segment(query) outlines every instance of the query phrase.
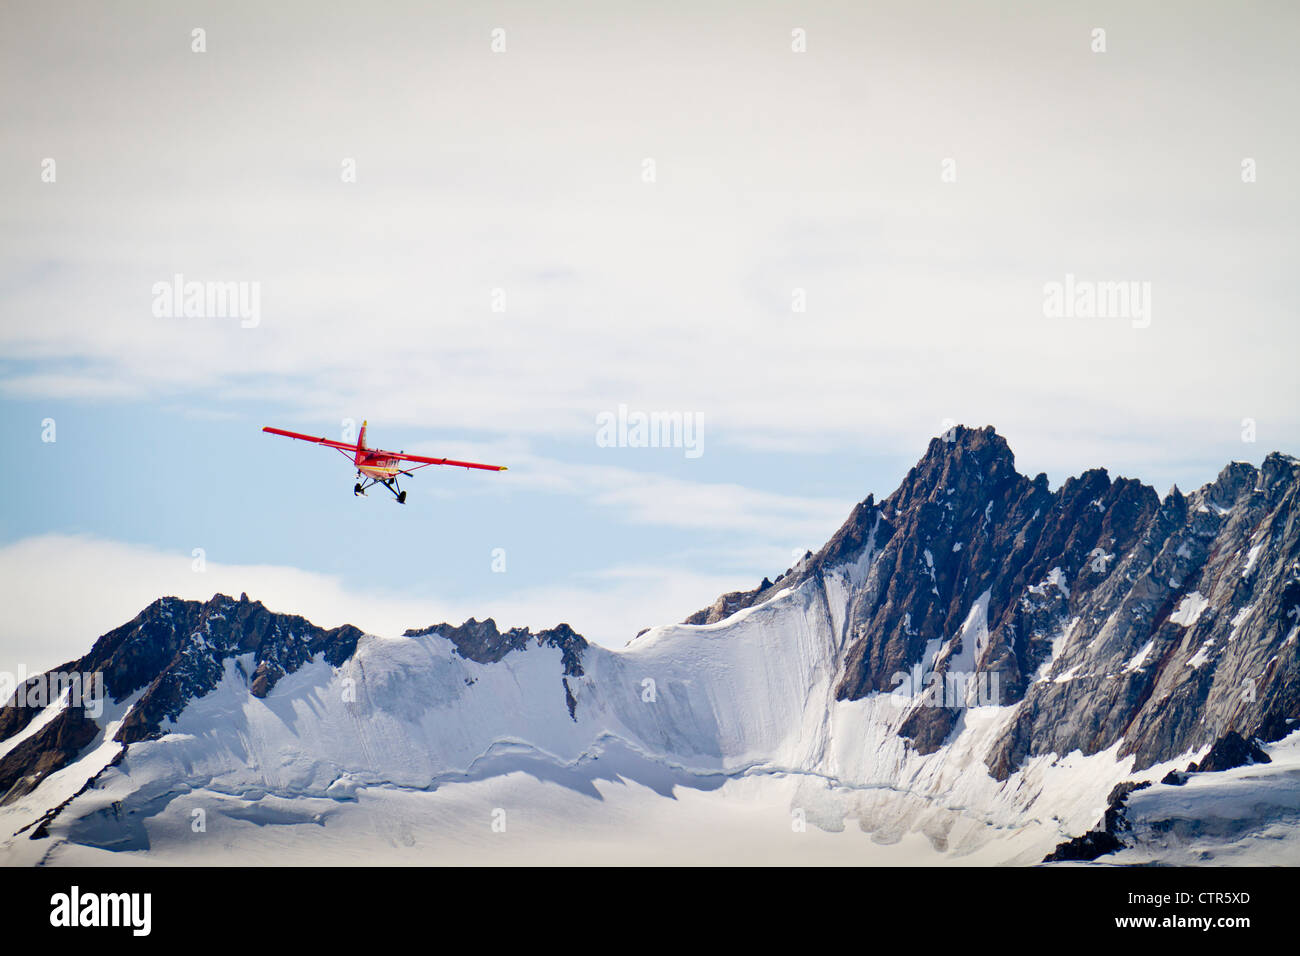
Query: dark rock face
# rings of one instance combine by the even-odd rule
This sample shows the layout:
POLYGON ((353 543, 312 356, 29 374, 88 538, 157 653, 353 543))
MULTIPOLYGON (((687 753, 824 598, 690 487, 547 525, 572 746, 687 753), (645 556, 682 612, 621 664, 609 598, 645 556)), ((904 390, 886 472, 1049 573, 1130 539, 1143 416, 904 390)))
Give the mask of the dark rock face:
POLYGON ((162 719, 176 719, 189 701, 210 692, 221 679, 226 659, 252 653, 254 665, 249 687, 254 696, 264 697, 281 677, 294 671, 321 653, 329 664, 339 666, 352 656, 362 632, 349 624, 330 630, 319 628, 299 616, 276 614, 242 594, 239 602, 220 594, 204 604, 162 598, 143 613, 150 618, 134 630, 119 629, 103 637, 80 667, 90 669, 99 655, 107 651, 106 667, 119 666, 116 683, 106 675, 107 688, 117 701, 149 681, 145 693, 123 723, 115 738, 127 744, 159 733, 162 719), (154 662, 161 655, 155 650, 140 649, 142 645, 176 650, 151 680, 145 661, 154 662))
MULTIPOLYGON (((1132 480, 1111 481, 1104 470, 1092 470, 1051 492, 1043 474, 1032 480, 1015 472, 1014 459, 1004 440, 991 430, 957 428, 949 440, 934 438, 926 455, 880 509, 889 538, 849 616, 850 644, 838 693, 845 700, 888 689, 892 676, 920 659, 928 645, 940 648, 935 670, 942 673, 947 662, 972 651, 953 642, 972 606, 987 591, 987 642, 976 650, 975 670, 997 672, 1002 704, 1045 695, 1052 701, 1051 715, 1034 722, 1028 707, 1001 751, 991 756, 994 770, 1004 776, 1029 753, 1103 749, 1119 736, 1124 726, 1099 727, 1105 712, 1090 714, 1083 726, 1064 720, 1056 707, 1077 715, 1076 685, 1054 696, 1033 678, 1052 652, 1053 640, 1081 606, 1093 603, 1123 557, 1133 551, 1161 510, 1156 492, 1132 480), (1044 751, 1030 745, 1053 738, 1044 751)), ((928 706, 915 712, 902 729, 922 752, 934 752, 948 737, 959 711, 928 706)))
POLYGON ((1126 816, 1126 800, 1132 792, 1150 787, 1150 782, 1137 783, 1129 781, 1116 786, 1108 797, 1108 804, 1103 819, 1097 827, 1080 836, 1059 844, 1054 851, 1046 856, 1042 862, 1091 861, 1120 849, 1124 846, 1122 835, 1132 830, 1126 816))
MULTIPOLYGON (((755 590, 744 592, 729 592, 719 597, 710 607, 702 609, 687 617, 682 623, 692 625, 704 625, 716 623, 725 619, 738 611, 765 600, 769 596, 773 585, 765 577, 763 581, 755 590)), ((645 633, 648 628, 639 633, 645 633)), ((783 579, 779 577, 778 582, 783 579)))
MULTIPOLYGON (((44 707, 47 702, 37 694, 42 685, 42 675, 36 675, 25 680, 22 686, 16 689, 13 697, 0 710, 0 741, 6 740, 25 729, 44 707)), ((69 663, 60 666, 57 670, 67 672, 73 666, 69 663)))
MULTIPOLYGON (((948 441, 937 439, 895 493, 874 509, 876 560, 850 607, 838 697, 849 700, 889 688, 893 678, 937 647, 935 671, 962 655, 959 637, 964 615, 988 591, 987 640, 976 652, 974 670, 998 673, 1002 703, 1018 706, 1009 732, 986 758, 992 774, 1003 780, 1029 755, 1099 752, 1123 739, 1120 756, 1135 754, 1138 770, 1210 743, 1232 726, 1259 728, 1255 735, 1266 740, 1284 737, 1300 715, 1300 511, 1300 462, 1274 452, 1260 469, 1234 462, 1211 484, 1186 497, 1175 488, 1162 502, 1153 489, 1129 479, 1111 480, 1104 470, 1092 470, 1051 492, 1043 475, 1031 480, 1015 472, 1011 452, 996 432, 956 428, 948 441)), ((947 740, 959 711, 928 706, 913 713, 901 728, 919 750, 931 753, 947 740)), ((868 498, 835 538, 860 540, 873 518, 868 498)), ((802 575, 820 573, 816 558, 802 575)))
POLYGON ((1255 742, 1246 740, 1234 730, 1228 732, 1215 743, 1203 760, 1188 767, 1188 773, 1199 772, 1217 772, 1255 763, 1271 763, 1271 758, 1255 742))
POLYGON ((408 629, 403 635, 410 637, 434 634, 444 637, 452 642, 460 656, 481 664, 496 663, 513 651, 526 649, 529 640, 534 640, 537 646, 555 647, 562 652, 563 676, 580 677, 584 673, 581 664, 582 655, 588 646, 587 641, 567 624, 562 623, 553 628, 534 633, 528 628, 512 628, 505 632, 499 631, 493 619, 489 618, 481 623, 472 618, 461 625, 440 624, 418 629, 408 629))
MULTIPOLYGON (((959 661, 979 676, 996 673, 1000 703, 1018 707, 1008 733, 986 757, 992 774, 1004 780, 1028 757, 1048 753, 1097 753, 1123 739, 1120 756, 1136 755, 1137 770, 1209 744, 1235 725, 1264 741, 1278 740, 1296 728, 1300 714, 1300 508, 1300 461, 1274 452, 1259 469, 1241 461, 1228 465, 1214 482, 1187 496, 1174 488, 1163 501, 1151 487, 1094 468, 1051 492, 1045 474, 1031 479, 1015 471, 1013 453, 995 430, 960 427, 935 440, 895 492, 878 504, 868 496, 818 555, 810 555, 767 587, 729 594, 685 623, 712 623, 772 596, 773 590, 817 579, 874 548, 876 554, 865 580, 854 590, 845 620, 837 697, 846 700, 892 690, 901 675, 920 664, 942 678, 959 661), (974 648, 963 647, 962 623, 987 591, 987 633, 974 648)), ((924 705, 909 712, 900 731, 922 753, 934 752, 946 742, 960 717, 958 708, 924 705)))
POLYGON ((71 762, 100 733, 97 724, 86 715, 83 707, 68 707, 35 734, 23 741, 0 760, 0 806, 31 791, 43 779, 71 762))
MULTIPOLYGON (((1211 743, 1231 727, 1283 728, 1300 713, 1300 652, 1296 640, 1295 613, 1288 619, 1288 609, 1300 604, 1300 524, 1297 520, 1298 463, 1275 453, 1259 471, 1241 462, 1226 467, 1216 482, 1186 497, 1174 490, 1158 507, 1131 511, 1132 529, 1101 529, 1095 546, 1106 549, 1096 562, 1080 561, 1079 549, 1052 560, 1073 584, 1057 621, 1070 631, 1043 678, 1024 687, 1012 732, 989 757, 995 775, 1004 776, 1027 755, 1075 750, 1094 754, 1123 738, 1120 756, 1135 754, 1137 770, 1211 743)), ((1019 659, 1019 674, 1029 675, 1042 659, 1031 650, 1019 659)), ((1032 609, 1036 596, 1024 593, 1021 604, 1032 609)))
MULTIPOLYGON (((130 622, 102 636, 83 658, 62 666, 59 670, 103 673, 106 692, 117 703, 140 690, 144 691, 114 737, 125 744, 157 734, 164 719, 175 719, 189 702, 210 692, 220 680, 227 658, 252 653, 251 693, 264 697, 280 677, 297 669, 319 654, 336 667, 351 657, 362 631, 349 625, 330 630, 319 628, 299 616, 274 613, 243 595, 238 601, 218 594, 206 603, 169 598, 158 599, 130 622)), ((16 707, 16 696, 0 714, 0 740, 22 731, 41 707, 16 707)), ((65 713, 70 722, 84 708, 69 708, 65 713)), ((37 737, 12 751, 10 758, 37 737)), ((63 724, 63 714, 50 725, 63 724)))

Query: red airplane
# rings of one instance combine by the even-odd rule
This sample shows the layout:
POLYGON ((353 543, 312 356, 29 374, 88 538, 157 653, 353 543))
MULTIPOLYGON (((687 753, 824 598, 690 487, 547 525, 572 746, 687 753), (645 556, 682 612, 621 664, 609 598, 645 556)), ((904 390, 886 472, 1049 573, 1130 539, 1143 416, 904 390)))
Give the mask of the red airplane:
POLYGON ((394 494, 398 503, 405 504, 406 493, 397 486, 397 475, 411 475, 414 470, 432 465, 445 465, 500 472, 506 471, 508 467, 438 458, 433 458, 368 448, 365 444, 367 422, 363 422, 356 445, 270 427, 263 427, 264 432, 323 445, 337 450, 350 458, 357 469, 357 477, 362 480, 354 485, 354 495, 364 495, 367 488, 381 483, 394 494), (400 462, 418 462, 413 467, 406 469, 400 468, 400 462))

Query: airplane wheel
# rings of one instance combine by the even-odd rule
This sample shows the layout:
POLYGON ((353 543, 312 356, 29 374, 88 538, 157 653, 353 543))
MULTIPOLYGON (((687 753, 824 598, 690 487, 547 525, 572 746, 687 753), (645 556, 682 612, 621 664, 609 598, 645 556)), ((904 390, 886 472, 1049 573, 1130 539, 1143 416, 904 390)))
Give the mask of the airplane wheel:
POLYGON ((397 499, 398 503, 404 504, 406 499, 406 493, 407 492, 403 491, 398 494, 397 499))

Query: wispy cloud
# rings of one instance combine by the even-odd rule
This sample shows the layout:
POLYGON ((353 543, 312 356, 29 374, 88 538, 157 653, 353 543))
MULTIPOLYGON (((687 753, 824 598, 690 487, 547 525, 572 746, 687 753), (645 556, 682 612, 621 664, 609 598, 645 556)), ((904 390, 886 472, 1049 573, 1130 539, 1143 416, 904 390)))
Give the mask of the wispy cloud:
POLYGON ((521 491, 529 490, 577 498, 619 520, 635 524, 731 532, 771 541, 813 542, 824 540, 846 519, 853 503, 836 498, 779 494, 731 482, 694 481, 636 469, 631 464, 637 455, 646 455, 645 449, 603 449, 610 458, 629 462, 628 466, 579 463, 491 444, 447 442, 436 447, 421 447, 424 454, 479 456, 480 460, 510 460, 512 486, 521 491))

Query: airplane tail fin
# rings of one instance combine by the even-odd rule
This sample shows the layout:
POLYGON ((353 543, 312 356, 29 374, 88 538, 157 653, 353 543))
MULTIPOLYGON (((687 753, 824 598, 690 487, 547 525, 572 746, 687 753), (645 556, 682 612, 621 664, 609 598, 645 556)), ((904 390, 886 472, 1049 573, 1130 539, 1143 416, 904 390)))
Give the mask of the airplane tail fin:
POLYGON ((363 451, 366 449, 365 440, 367 428, 367 421, 363 421, 358 437, 356 460, 359 463, 363 451))

